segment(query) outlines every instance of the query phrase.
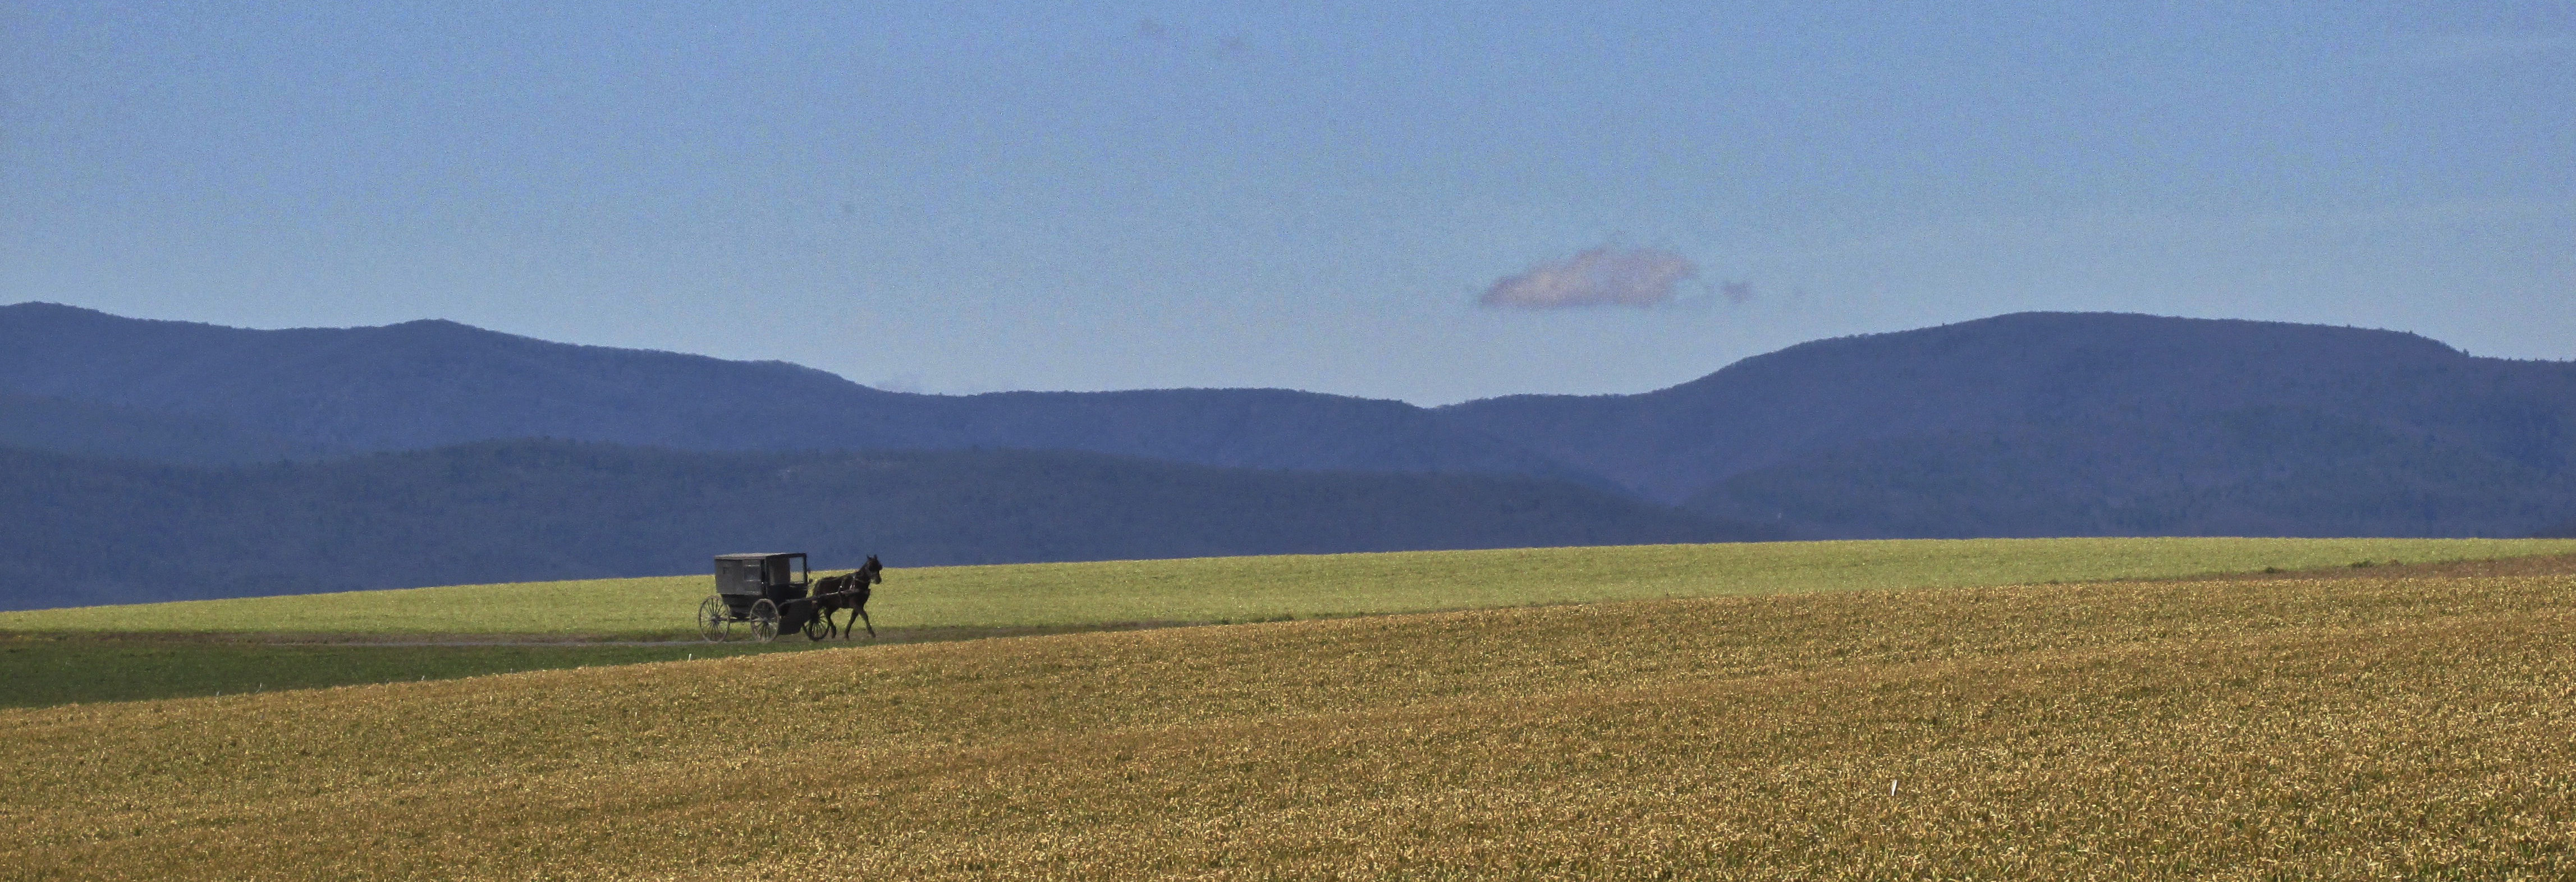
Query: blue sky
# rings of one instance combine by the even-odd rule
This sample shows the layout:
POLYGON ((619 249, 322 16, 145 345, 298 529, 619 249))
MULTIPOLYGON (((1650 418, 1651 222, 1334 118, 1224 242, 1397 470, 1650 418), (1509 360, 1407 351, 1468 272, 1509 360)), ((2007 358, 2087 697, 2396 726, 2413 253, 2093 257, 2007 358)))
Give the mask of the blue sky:
POLYGON ((924 392, 1269 385, 1436 403, 1515 392, 1632 392, 1665 386, 1801 340, 2048 308, 2287 320, 2414 330, 2485 356, 2576 358, 2576 7, 2565 4, 1370 4, 778 4, 9 4, 0 25, 0 302, 48 299, 132 315, 262 327, 375 324, 435 316, 540 338, 803 362, 867 383, 924 392), (1657 261, 1611 304, 1496 296, 1504 281, 1580 277, 1586 256, 1657 261))

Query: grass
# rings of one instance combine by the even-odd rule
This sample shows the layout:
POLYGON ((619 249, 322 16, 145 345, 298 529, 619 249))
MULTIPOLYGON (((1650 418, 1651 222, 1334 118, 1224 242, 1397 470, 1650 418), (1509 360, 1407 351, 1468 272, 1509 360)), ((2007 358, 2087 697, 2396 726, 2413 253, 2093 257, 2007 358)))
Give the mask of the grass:
MULTIPOLYGON (((2576 552, 2576 540, 2117 538, 2006 540, 1908 540, 1605 547, 1298 556, 892 569, 871 608, 880 630, 1092 626, 1123 622, 1235 622, 1612 600, 2177 577, 2274 569, 2296 571, 2361 562, 2412 563, 2576 552)), ((0 632, 448 635, 501 634, 639 637, 687 637, 697 602, 713 590, 711 576, 694 576, 465 586, 0 613, 0 632)))
POLYGON ((457 646, 330 644, 285 645, 233 640, 171 639, 89 639, 54 637, 0 637, 0 707, 30 707, 72 703, 204 696, 375 683, 452 678, 519 671, 708 658, 803 648, 804 639, 775 644, 669 645, 526 644, 457 646))
MULTIPOLYGON (((431 642, 407 641, 275 642, 227 635, 69 634, 0 635, 0 708, 207 696, 452 678, 536 670, 629 664, 845 647, 854 639, 815 643, 791 634, 772 644, 682 641, 621 643, 508 640, 431 642)), ((1047 629, 961 629, 948 631, 915 630, 890 638, 908 642, 1044 634, 1047 629)))
POLYGON ((2385 878, 2560 879, 2576 873, 2576 604, 2576 576, 2365 577, 2031 585, 1643 601, 873 647, 254 695, 0 711, 1 877, 13 879, 306 878, 788 879, 1097 878, 2385 878))

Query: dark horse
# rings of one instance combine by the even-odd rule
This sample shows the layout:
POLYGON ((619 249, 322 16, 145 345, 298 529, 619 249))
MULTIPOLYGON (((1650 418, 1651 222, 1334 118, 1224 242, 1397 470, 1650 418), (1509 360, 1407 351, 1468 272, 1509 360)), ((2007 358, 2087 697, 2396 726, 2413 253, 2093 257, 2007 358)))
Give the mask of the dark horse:
POLYGON ((846 626, 834 622, 833 615, 838 610, 847 609, 853 611, 852 620, 862 622, 872 638, 877 636, 865 607, 872 593, 872 585, 882 583, 882 565, 875 555, 870 555, 861 567, 850 573, 816 580, 813 587, 815 613, 823 624, 826 635, 848 636, 846 626))

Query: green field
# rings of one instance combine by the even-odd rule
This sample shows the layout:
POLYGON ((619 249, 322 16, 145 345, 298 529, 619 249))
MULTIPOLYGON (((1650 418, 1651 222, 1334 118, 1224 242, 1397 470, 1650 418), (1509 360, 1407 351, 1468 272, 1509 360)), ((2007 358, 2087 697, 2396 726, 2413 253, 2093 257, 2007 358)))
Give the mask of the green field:
POLYGON ((280 644, 235 640, 45 637, 0 637, 0 707, 30 707, 72 703, 208 696, 404 681, 437 680, 496 673, 709 658, 801 648, 805 640, 772 644, 725 644, 614 645, 524 643, 501 645, 280 644))
MULTIPOLYGON (((1908 540, 1561 548, 889 569, 870 608, 881 630, 1020 627, 1084 627, 1118 623, 1219 623, 1599 601, 1882 589, 2167 578, 2266 570, 2300 571, 2358 563, 2414 563, 2576 553, 2576 540, 2110 538, 2005 540, 1908 540)), ((273 635, 554 635, 566 637, 685 638, 699 600, 712 591, 711 576, 689 576, 464 586, 0 613, 0 632, 215 633, 273 635)))

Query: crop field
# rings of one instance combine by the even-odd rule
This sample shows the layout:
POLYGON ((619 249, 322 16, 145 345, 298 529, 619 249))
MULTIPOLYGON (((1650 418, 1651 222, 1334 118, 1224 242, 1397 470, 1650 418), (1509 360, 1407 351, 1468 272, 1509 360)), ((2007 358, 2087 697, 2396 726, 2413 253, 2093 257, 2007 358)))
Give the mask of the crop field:
MULTIPOLYGON (((2113 538, 2108 539, 1900 540, 1602 547, 1293 556, 890 569, 870 608, 880 629, 1086 627, 1112 623, 1218 623, 1618 600, 2177 577, 2374 563, 2410 563, 2576 553, 2576 540, 2113 538)), ((694 636, 689 617, 713 587, 710 575, 464 586, 0 613, 0 632, 460 635, 491 634, 666 638, 694 636)))
POLYGON ((71 703, 217 695, 370 683, 440 679, 506 672, 706 658, 798 649, 806 640, 768 644, 609 645, 538 643, 498 643, 490 645, 281 644, 241 640, 0 636, 0 707, 29 707, 71 703))
POLYGON ((300 691, 1 711, 0 877, 12 879, 325 878, 709 879, 1184 878, 2565 879, 2576 869, 2576 575, 2557 569, 2401 568, 2291 577, 1851 591, 1597 603, 866 647, 300 691))

